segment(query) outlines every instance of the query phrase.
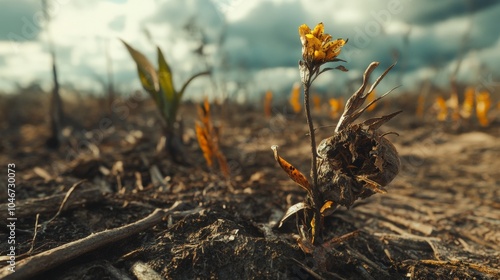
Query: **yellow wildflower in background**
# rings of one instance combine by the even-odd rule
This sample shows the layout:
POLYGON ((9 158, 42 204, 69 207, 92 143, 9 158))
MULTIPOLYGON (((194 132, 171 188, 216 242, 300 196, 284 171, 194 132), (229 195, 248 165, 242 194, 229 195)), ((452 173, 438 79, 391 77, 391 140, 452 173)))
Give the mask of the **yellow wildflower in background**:
POLYGON ((467 87, 464 93, 464 100, 462 104, 461 112, 461 116, 465 119, 469 119, 472 116, 474 108, 475 90, 473 87, 467 87))
POLYGON ((289 102, 292 107, 293 111, 296 113, 300 113, 302 108, 302 104, 300 100, 300 86, 298 83, 294 84, 294 85, 290 94, 290 97, 289 102))
POLYGON ((264 100, 264 110, 265 116, 266 118, 270 118, 272 115, 272 103, 273 95, 272 91, 268 90, 265 95, 264 100))
POLYGON ((322 64, 327 62, 336 61, 336 57, 340 54, 342 48, 347 41, 342 39, 331 40, 332 36, 328 34, 324 33, 324 27, 323 23, 319 23, 312 31, 305 23, 299 27, 299 33, 302 46, 302 56, 304 61, 308 64, 322 64))
POLYGON ((445 99, 442 97, 440 96, 436 98, 436 101, 435 106, 437 107, 438 113, 437 119, 440 121, 444 121, 447 119, 448 115, 448 108, 445 99))
POLYGON ((337 98, 339 99, 331 98, 329 101, 329 102, 331 109, 331 114, 332 118, 336 118, 339 117, 341 112, 342 112, 343 106, 343 98, 337 98))
POLYGON ((488 91, 483 91, 476 95, 476 112, 477 118, 481 126, 485 127, 489 125, 489 120, 487 115, 489 110, 491 107, 491 99, 488 91))
MULTIPOLYGON (((374 89, 367 97, 367 103, 369 103, 375 100, 376 98, 376 92, 374 89)), ((373 104, 369 106, 366 110, 368 112, 373 111, 375 109, 376 105, 376 103, 373 103, 373 104)))
POLYGON ((312 99, 313 103, 313 107, 315 111, 320 112, 321 110, 321 97, 319 95, 315 94, 313 94, 312 99))

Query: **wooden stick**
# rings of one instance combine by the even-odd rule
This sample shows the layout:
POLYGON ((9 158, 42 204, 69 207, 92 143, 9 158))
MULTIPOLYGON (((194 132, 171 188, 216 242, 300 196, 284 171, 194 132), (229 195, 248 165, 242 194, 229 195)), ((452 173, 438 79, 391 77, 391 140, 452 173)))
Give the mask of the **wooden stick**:
MULTIPOLYGON (((16 207, 16 216, 17 218, 33 216, 44 213, 54 213, 58 211, 62 202, 65 198, 67 194, 58 194, 47 197, 34 199, 29 199, 18 201, 16 207)), ((101 201, 104 197, 102 193, 102 190, 96 187, 92 187, 90 188, 81 188, 75 191, 74 195, 70 196, 65 203, 65 210, 75 208, 85 203, 93 203, 101 201)), ((8 211, 0 211, 0 220, 5 220, 8 215, 8 211)), ((0 209, 7 209, 7 204, 0 204, 0 209)))

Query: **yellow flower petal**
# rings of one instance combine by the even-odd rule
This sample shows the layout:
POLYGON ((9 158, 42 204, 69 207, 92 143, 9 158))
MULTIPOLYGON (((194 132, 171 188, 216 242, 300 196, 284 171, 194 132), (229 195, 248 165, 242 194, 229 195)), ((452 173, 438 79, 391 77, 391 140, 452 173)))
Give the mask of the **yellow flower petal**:
POLYGON ((316 50, 314 53, 314 60, 319 61, 320 61, 324 59, 326 54, 324 53, 326 52, 316 50))
POLYGON ((326 44, 327 43, 331 40, 332 36, 328 34, 324 34, 323 38, 321 38, 321 41, 326 44))
POLYGON ((308 63, 322 64, 326 62, 333 61, 335 57, 339 55, 341 51, 341 47, 347 42, 342 39, 331 41, 332 36, 328 34, 324 33, 324 26, 322 22, 319 22, 312 31, 306 24, 301 25, 298 29, 302 46, 302 56, 304 60, 308 63))
POLYGON ((333 59, 339 55, 341 51, 341 46, 342 48, 345 44, 345 40, 340 39, 336 39, 338 40, 328 42, 323 46, 323 50, 326 54, 326 60, 329 61, 333 59))
POLYGON ((321 38, 323 36, 324 30, 324 26, 322 22, 320 22, 320 23, 316 25, 314 29, 311 33, 314 37, 319 38, 321 38))
POLYGON ((304 34, 308 34, 312 32, 311 31, 309 27, 305 24, 304 24, 299 27, 299 34, 301 37, 306 35, 304 34))

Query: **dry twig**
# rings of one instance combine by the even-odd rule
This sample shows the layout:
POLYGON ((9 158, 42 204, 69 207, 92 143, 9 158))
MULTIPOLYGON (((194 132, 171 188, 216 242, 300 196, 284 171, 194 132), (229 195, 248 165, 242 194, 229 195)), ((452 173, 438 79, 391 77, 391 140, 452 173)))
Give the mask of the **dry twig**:
MULTIPOLYGON (((148 229, 160 223, 165 216, 171 214, 184 203, 177 202, 168 209, 156 209, 148 216, 138 221, 121 227, 92 234, 86 237, 60 246, 19 261, 16 266, 16 271, 13 273, 5 269, 0 272, 0 278, 5 279, 26 279, 34 277, 40 273, 53 268, 79 256, 128 237, 148 229)), ((189 214, 193 213, 191 209, 186 212, 189 214)))

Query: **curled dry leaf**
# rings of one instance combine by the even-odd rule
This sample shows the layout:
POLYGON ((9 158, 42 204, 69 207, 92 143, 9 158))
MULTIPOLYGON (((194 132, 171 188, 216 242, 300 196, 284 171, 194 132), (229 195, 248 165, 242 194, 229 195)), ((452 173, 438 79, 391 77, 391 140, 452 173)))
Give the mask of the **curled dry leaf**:
POLYGON ((288 208, 287 212, 285 214, 281 219, 279 224, 278 227, 281 227, 284 221, 299 211, 303 210, 304 209, 309 209, 309 207, 306 203, 302 202, 298 202, 300 203, 297 203, 288 208))
POLYGON ((211 168, 213 165, 212 157, 213 159, 213 153, 208 140, 208 134, 204 128, 200 123, 195 123, 195 129, 199 145, 202 151, 208 167, 211 168))
POLYGON ((323 205, 320 210, 320 212, 324 218, 325 217, 331 215, 335 210, 336 209, 335 204, 333 201, 326 201, 323 205))
POLYGON ((273 151, 275 159, 292 180, 298 184, 309 193, 312 191, 311 187, 306 177, 298 170, 295 167, 279 156, 278 151, 278 146, 274 144, 271 148, 273 151))

